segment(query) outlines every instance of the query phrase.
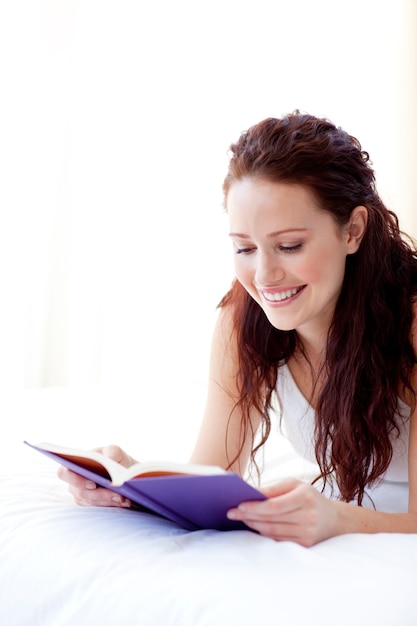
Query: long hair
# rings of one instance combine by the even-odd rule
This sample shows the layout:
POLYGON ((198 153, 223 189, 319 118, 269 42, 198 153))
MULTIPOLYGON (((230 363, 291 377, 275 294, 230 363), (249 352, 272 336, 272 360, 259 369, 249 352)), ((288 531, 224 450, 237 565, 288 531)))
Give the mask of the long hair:
MULTIPOLYGON (((296 111, 282 119, 268 118, 243 133, 231 147, 229 167, 223 186, 226 208, 228 191, 233 183, 245 177, 303 185, 312 191, 322 209, 329 212, 340 226, 347 224, 353 209, 361 205, 368 209, 368 224, 358 252, 347 256, 344 280, 328 333, 324 368, 325 380, 317 401, 315 431, 315 452, 320 471, 316 480, 323 479, 324 483, 335 480, 342 499, 348 501, 355 499, 361 504, 367 487, 383 475, 392 460, 392 439, 399 431, 396 419, 399 394, 407 390, 415 397, 411 384, 411 372, 416 361, 411 339, 413 308, 417 287, 417 254, 413 243, 401 233, 396 215, 385 207, 376 190, 374 173, 368 155, 357 140, 329 121, 296 111)), ((238 383, 240 394, 239 406, 245 422, 249 421, 250 408, 255 405, 262 413, 262 436, 258 446, 252 445, 252 461, 258 448, 265 443, 271 428, 269 415, 280 366, 288 360, 297 348, 302 349, 296 331, 281 331, 272 326, 261 308, 236 279, 221 302, 220 307, 232 307, 239 359, 238 383)))

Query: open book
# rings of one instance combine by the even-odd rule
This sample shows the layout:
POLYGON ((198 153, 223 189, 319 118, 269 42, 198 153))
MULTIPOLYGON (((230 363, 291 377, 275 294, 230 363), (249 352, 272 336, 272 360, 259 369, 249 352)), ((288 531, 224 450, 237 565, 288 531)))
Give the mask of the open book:
POLYGON ((227 519, 226 514, 229 509, 237 506, 244 501, 264 500, 266 497, 236 474, 215 466, 195 465, 164 462, 152 462, 138 463, 126 468, 98 452, 79 450, 46 443, 34 445, 25 441, 24 443, 82 476, 129 499, 135 504, 172 521, 189 530, 208 529, 227 530, 248 529, 244 523, 227 519))

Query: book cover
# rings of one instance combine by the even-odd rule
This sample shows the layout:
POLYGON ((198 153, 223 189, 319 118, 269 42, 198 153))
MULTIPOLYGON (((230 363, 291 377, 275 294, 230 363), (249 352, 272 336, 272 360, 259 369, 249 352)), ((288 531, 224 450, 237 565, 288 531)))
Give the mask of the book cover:
MULTIPOLYGON (((264 500, 265 496, 235 473, 223 471, 219 474, 219 468, 214 468, 215 474, 209 474, 205 466, 203 474, 178 474, 178 473, 130 478, 120 485, 113 484, 110 476, 107 477, 105 471, 98 472, 94 463, 86 467, 79 464, 81 457, 65 457, 28 442, 23 442, 27 445, 80 475, 129 499, 133 502, 149 510, 178 524, 188 530, 211 529, 224 531, 228 530, 249 529, 244 523, 227 519, 226 513, 229 509, 238 506, 242 501, 264 500)), ((172 469, 175 473, 175 463, 172 469)), ((182 469, 187 466, 180 465, 182 469)))

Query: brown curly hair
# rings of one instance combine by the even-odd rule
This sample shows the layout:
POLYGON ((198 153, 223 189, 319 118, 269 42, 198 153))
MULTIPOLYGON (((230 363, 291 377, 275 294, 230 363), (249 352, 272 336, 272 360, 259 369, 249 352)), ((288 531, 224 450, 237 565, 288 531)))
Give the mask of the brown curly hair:
MULTIPOLYGON (((399 391, 409 390, 415 399, 410 376, 416 360, 411 340, 413 309, 417 288, 417 254, 414 244, 401 233, 396 215, 385 207, 376 190, 374 173, 367 153, 362 150, 359 141, 328 120, 297 111, 280 119, 268 118, 247 130, 230 148, 231 158, 223 187, 226 211, 228 191, 235 181, 248 177, 304 185, 314 193, 322 209, 329 212, 340 226, 347 224, 352 210, 361 205, 368 209, 367 228, 358 252, 347 257, 344 280, 328 334, 325 366, 325 383, 320 392, 316 409, 315 454, 324 484, 335 480, 342 500, 362 502, 366 487, 380 478, 389 466, 392 456, 391 437, 399 432, 396 416, 399 391)), ((252 461, 270 433, 270 411, 280 365, 287 362, 297 347, 301 349, 296 331, 282 331, 272 326, 261 308, 244 289, 237 279, 222 300, 219 307, 232 307, 239 359, 238 383, 240 394, 239 408, 243 411, 243 429, 247 433, 250 407, 256 406, 262 415, 262 437, 258 445, 252 445, 252 461)))

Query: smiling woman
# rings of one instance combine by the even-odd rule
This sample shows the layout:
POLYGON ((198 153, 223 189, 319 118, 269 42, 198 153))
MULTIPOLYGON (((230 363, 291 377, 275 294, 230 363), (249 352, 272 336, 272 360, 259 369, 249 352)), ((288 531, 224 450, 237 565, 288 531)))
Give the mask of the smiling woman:
MULTIPOLYGON (((356 139, 326 120, 296 112, 280 120, 270 118, 249 129, 231 148, 232 156, 224 185, 225 199, 236 249, 236 283, 222 303, 232 307, 233 323, 238 345, 240 405, 246 407, 246 419, 250 422, 251 406, 262 406, 263 386, 274 390, 282 364, 289 368, 293 379, 317 414, 313 444, 324 483, 335 479, 341 496, 348 501, 357 498, 362 503, 366 488, 386 472, 392 457, 392 432, 399 433, 403 425, 397 413, 398 395, 415 407, 414 372, 414 347, 412 343, 413 299, 417 289, 416 252, 401 238, 396 216, 385 208, 377 193, 369 158, 356 139), (403 286, 398 284, 398 268, 405 272, 403 286), (394 292, 397 307, 391 303, 394 292)), ((262 414, 266 425, 264 442, 269 431, 268 411, 262 414)))
POLYGON ((274 182, 267 179, 249 177, 240 179, 231 185, 227 197, 227 208, 232 232, 230 233, 235 249, 235 270, 238 280, 263 309, 272 325, 282 330, 296 329, 305 343, 314 341, 314 337, 325 337, 339 295, 344 276, 346 256, 356 252, 365 231, 367 212, 366 207, 357 207, 352 212, 349 223, 342 227, 337 223, 332 214, 317 207, 316 197, 308 187, 285 183, 274 182))

